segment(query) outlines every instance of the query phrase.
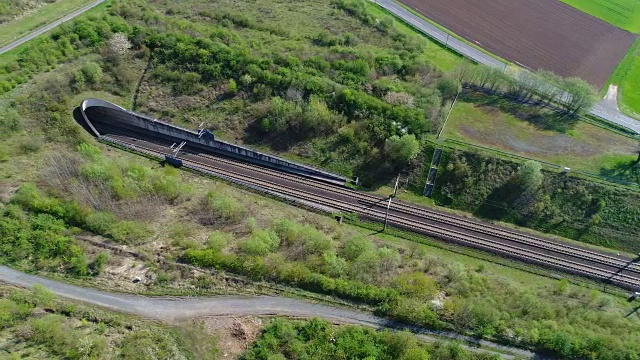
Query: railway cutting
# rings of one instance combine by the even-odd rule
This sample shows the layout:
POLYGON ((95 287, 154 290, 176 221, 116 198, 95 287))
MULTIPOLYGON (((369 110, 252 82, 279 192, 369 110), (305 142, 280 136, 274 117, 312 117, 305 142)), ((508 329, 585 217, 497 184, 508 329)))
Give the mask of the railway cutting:
MULTIPOLYGON (((352 213, 369 220, 382 222, 385 218, 386 198, 354 190, 344 186, 346 179, 341 176, 227 143, 219 144, 199 137, 199 133, 185 129, 130 111, 102 100, 88 99, 81 106, 82 116, 91 132, 102 141, 162 161, 169 155, 179 159, 182 165, 190 170, 217 177, 240 185, 329 213, 352 213), (182 144, 179 154, 175 153, 176 144, 182 144)), ((399 228, 541 266, 589 278, 635 291, 640 290, 640 259, 620 256, 562 242, 558 240, 532 235, 480 221, 470 219, 395 200, 389 208, 388 224, 399 228)))

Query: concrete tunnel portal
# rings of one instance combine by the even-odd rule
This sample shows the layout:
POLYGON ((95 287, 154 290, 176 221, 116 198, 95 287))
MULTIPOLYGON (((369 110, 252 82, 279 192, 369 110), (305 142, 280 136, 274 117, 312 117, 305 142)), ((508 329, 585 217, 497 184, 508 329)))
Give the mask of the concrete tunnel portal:
POLYGON ((113 136, 127 136, 167 146, 186 142, 186 147, 189 151, 225 157, 325 181, 336 184, 344 185, 347 180, 346 177, 309 166, 292 162, 272 155, 260 152, 238 145, 216 139, 214 135, 207 130, 197 132, 170 124, 154 118, 128 110, 122 107, 104 100, 91 98, 83 101, 80 107, 82 118, 93 135, 105 142, 115 143, 113 136))

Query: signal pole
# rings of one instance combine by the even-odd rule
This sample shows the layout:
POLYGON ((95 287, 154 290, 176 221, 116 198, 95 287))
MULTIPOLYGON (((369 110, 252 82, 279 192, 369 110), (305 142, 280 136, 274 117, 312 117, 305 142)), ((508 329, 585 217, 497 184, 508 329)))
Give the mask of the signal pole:
POLYGON ((396 197, 398 188, 399 180, 400 175, 398 175, 395 182, 394 191, 392 195, 389 195, 388 203, 387 206, 385 216, 383 231, 385 231, 387 227, 388 223, 388 217, 391 203, 393 198, 396 197))

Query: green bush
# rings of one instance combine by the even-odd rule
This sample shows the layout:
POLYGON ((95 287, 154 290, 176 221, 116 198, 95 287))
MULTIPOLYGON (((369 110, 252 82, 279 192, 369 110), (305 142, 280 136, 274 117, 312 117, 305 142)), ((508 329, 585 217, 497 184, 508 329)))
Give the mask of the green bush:
POLYGON ((428 344, 418 340, 413 334, 406 332, 376 331, 368 328, 356 326, 333 326, 327 321, 316 319, 297 321, 282 319, 275 319, 268 324, 257 339, 240 359, 244 360, 297 358, 304 359, 367 359, 396 360, 453 359, 482 360, 497 359, 500 355, 489 355, 484 353, 465 351, 454 345, 428 344))
POLYGON ((201 224, 205 225, 228 224, 232 224, 239 223, 246 216, 247 210, 243 205, 231 197, 226 195, 214 192, 209 192, 201 201, 199 205, 193 211, 193 213, 201 224))
POLYGON ((214 251, 222 251, 230 242, 233 235, 219 231, 214 231, 208 235, 207 248, 214 251))
POLYGON ((238 245, 240 250, 245 254, 252 256, 264 256, 276 250, 280 244, 280 240, 276 233, 266 230, 254 230, 250 237, 241 241, 238 245))
POLYGON ((340 256, 341 256, 350 261, 354 260, 361 256, 362 254, 370 252, 374 250, 374 246, 372 242, 368 239, 362 236, 358 236, 356 237, 352 237, 346 240, 339 252, 340 256))
POLYGON ((70 225, 81 227, 100 235, 107 236, 118 242, 127 243, 134 243, 146 238, 150 235, 150 231, 146 225, 138 222, 128 221, 120 221, 112 214, 104 212, 95 212, 81 206, 75 202, 71 201, 63 201, 56 198, 46 196, 41 192, 32 184, 22 184, 11 201, 16 204, 18 204, 27 210, 36 213, 47 214, 70 225))
POLYGON ((283 242, 283 246, 285 246, 293 258, 306 258, 311 255, 320 254, 329 251, 333 251, 334 245, 331 239, 325 234, 310 226, 300 224, 290 220, 281 220, 274 225, 274 229, 283 242))
POLYGON ((19 207, 15 205, 9 205, 0 214, 0 262, 7 264, 29 264, 29 267, 40 269, 65 271, 70 274, 78 276, 85 276, 89 274, 87 262, 83 251, 72 238, 66 236, 67 228, 64 222, 48 214, 41 214, 31 215, 26 213, 19 207))
POLYGON ((16 324, 20 323, 29 316, 31 315, 33 308, 28 304, 23 304, 17 303, 8 299, 0 299, 0 329, 3 330, 16 324))

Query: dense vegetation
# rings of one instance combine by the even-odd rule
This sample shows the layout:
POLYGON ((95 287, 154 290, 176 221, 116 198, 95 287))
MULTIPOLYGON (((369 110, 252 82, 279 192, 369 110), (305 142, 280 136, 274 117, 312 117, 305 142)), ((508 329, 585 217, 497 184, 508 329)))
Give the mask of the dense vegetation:
MULTIPOLYGON (((180 13, 194 22, 188 26, 202 35, 196 38, 172 31, 159 31, 143 40, 152 54, 153 68, 142 89, 136 105, 143 110, 148 108, 176 121, 200 122, 250 143, 268 146, 274 149, 312 157, 312 161, 349 175, 362 174, 371 182, 379 175, 389 177, 417 155, 419 147, 412 144, 437 129, 441 120, 441 106, 453 96, 442 91, 453 79, 446 78, 431 60, 436 51, 414 35, 399 31, 390 17, 376 18, 368 13, 363 1, 336 1, 333 5, 339 10, 306 3, 308 13, 296 20, 295 32, 261 20, 247 4, 236 3, 223 9, 217 4, 195 6, 191 13, 180 13), (302 27, 302 21, 313 21, 311 13, 336 25, 331 32, 317 27, 302 27), (186 100, 175 107, 165 106, 173 100, 160 102, 151 92, 186 100)), ((283 6, 275 6, 271 11, 271 17, 284 16, 283 6)), ((118 9, 130 21, 141 21, 118 9)), ((162 18, 169 24, 177 20, 162 18)))
MULTIPOLYGON (((339 226, 321 231, 314 226, 290 220, 272 219, 269 227, 260 226, 251 218, 245 222, 247 210, 230 205, 236 203, 230 195, 219 194, 215 196, 217 207, 211 205, 212 194, 208 194, 191 209, 192 215, 214 229, 206 242, 182 242, 179 246, 185 248, 182 260, 198 266, 212 268, 246 276, 257 281, 271 281, 372 306, 379 314, 433 329, 452 330, 488 339, 536 349, 543 352, 566 358, 622 359, 640 353, 633 339, 640 334, 640 327, 635 320, 606 311, 613 304, 595 291, 569 286, 565 280, 559 281, 554 289, 532 290, 484 273, 482 268, 471 268, 443 261, 417 249, 411 251, 386 244, 372 244, 369 239, 345 233, 339 226), (611 332, 624 327, 625 334, 611 332), (209 217, 201 217, 205 207, 209 217), (230 230, 220 231, 221 226, 230 230)), ((531 187, 537 184, 535 172, 540 170, 533 163, 531 169, 520 171, 521 183, 531 187)))
MULTIPOLYGON (((29 269, 34 268, 60 272, 65 272, 79 276, 89 275, 89 264, 83 251, 69 235, 70 231, 64 222, 48 214, 41 214, 33 215, 24 212, 20 206, 10 205, 0 209, 0 258, 2 263, 15 265, 29 269)), ((97 257, 91 267, 96 274, 100 272, 104 256, 97 257)))
MULTIPOLYGON (((521 164, 479 153, 447 150, 442 163, 442 174, 438 180, 439 185, 436 189, 436 200, 440 204, 471 212, 479 216, 514 223, 586 242, 633 252, 640 252, 640 242, 638 242, 640 211, 638 207, 639 195, 635 191, 595 182, 551 171, 540 173, 540 182, 531 188, 519 183, 518 169, 521 164)), ((421 191, 422 184, 418 182, 416 191, 421 191)))
POLYGON ((19 359, 23 358, 42 359, 162 359, 170 360, 179 359, 217 359, 217 352, 214 339, 204 334, 203 329, 193 325, 190 330, 166 327, 151 322, 59 300, 42 287, 37 287, 32 291, 18 290, 3 286, 0 291, 0 343, 7 359, 19 359))
POLYGON ((441 360, 452 360, 463 359, 467 360, 496 359, 500 356, 466 351, 457 345, 429 344, 420 343, 413 334, 407 333, 377 332, 371 329, 356 326, 336 327, 332 326, 327 322, 315 319, 299 322, 277 319, 268 324, 259 337, 240 359, 244 360, 289 359, 316 359, 320 360, 337 359, 422 360, 428 359, 441 360))

